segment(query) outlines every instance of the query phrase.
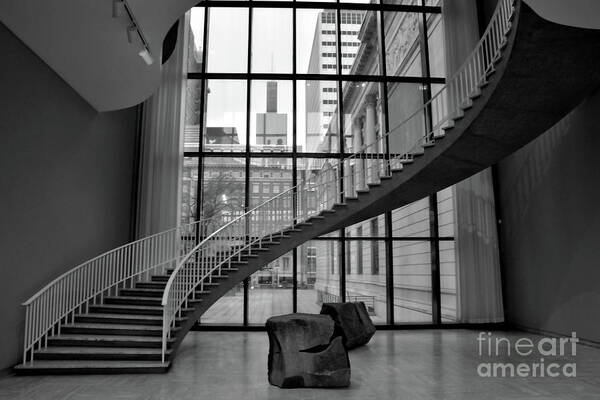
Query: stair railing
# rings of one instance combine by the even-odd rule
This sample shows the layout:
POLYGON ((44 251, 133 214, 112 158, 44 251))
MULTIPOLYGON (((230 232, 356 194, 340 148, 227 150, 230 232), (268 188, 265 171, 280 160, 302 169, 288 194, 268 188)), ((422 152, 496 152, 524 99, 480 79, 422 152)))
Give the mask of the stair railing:
POLYGON ((87 311, 90 305, 101 303, 105 297, 116 294, 120 288, 132 288, 136 282, 148 279, 150 275, 161 272, 175 265, 179 258, 186 255, 200 241, 221 224, 217 218, 207 218, 146 237, 111 250, 81 264, 61 275, 23 303, 25 310, 25 320, 23 354, 23 363, 34 361, 34 351, 47 346, 48 338, 56 334, 60 334, 62 325, 74 322, 75 315, 87 311))
POLYGON ((372 142, 361 147, 344 160, 344 186, 339 194, 348 197, 356 197, 361 190, 368 190, 368 185, 379 184, 381 177, 390 176, 393 171, 401 170, 404 164, 412 162, 415 156, 423 153, 425 149, 434 145, 437 138, 445 136, 445 130, 453 126, 454 119, 462 116, 465 109, 471 106, 474 98, 481 94, 481 88, 486 84, 489 74, 494 71, 496 63, 502 55, 502 50, 507 43, 507 36, 511 28, 515 9, 515 0, 499 0, 498 4, 487 28, 477 45, 461 66, 434 95, 431 99, 411 113, 408 117, 372 142), (418 138, 413 141, 401 139, 410 136, 418 138))
POLYGON ((381 177, 389 177, 393 171, 402 169, 404 164, 412 161, 415 154, 422 153, 426 148, 434 145, 436 138, 443 136, 444 131, 481 90, 500 55, 510 29, 516 0, 499 0, 496 10, 484 34, 476 47, 464 63, 439 91, 425 104, 388 132, 380 136, 373 142, 363 146, 343 161, 345 167, 342 182, 340 165, 326 165, 296 186, 277 195, 233 220, 208 236, 179 261, 166 286, 161 303, 163 308, 162 363, 166 360, 168 343, 177 320, 213 282, 213 278, 242 261, 242 257, 256 256, 268 242, 272 242, 316 216, 333 209, 343 198, 356 197, 360 191, 367 190, 369 185, 380 183, 381 177), (421 133, 417 140, 391 153, 387 151, 387 144, 416 127, 421 133))

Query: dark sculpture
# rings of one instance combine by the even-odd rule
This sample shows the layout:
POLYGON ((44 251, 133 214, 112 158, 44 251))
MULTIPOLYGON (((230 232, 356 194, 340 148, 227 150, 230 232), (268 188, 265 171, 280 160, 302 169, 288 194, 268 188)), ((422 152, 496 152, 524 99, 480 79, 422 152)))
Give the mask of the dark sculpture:
POLYGON ((320 313, 331 316, 335 323, 336 334, 342 337, 344 345, 348 350, 368 343, 371 338, 375 333, 376 329, 369 316, 366 308, 364 302, 352 302, 348 303, 323 303, 320 313))
POLYGON ((340 337, 333 338, 334 332, 334 322, 329 316, 316 314, 290 314, 268 318, 266 324, 267 331, 269 338, 268 373, 269 383, 284 388, 315 387, 345 387, 350 385, 350 365, 348 355, 340 337))

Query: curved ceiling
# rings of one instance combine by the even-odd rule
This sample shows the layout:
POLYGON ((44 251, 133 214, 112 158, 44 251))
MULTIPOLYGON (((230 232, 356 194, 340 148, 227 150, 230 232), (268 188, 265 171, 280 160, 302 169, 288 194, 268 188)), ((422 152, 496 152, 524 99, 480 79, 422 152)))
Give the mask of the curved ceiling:
POLYGON ((538 15, 552 22, 570 26, 594 29, 600 29, 600 1, 596 0, 524 0, 538 15))
MULTIPOLYGON (((0 20, 74 89, 98 111, 109 111, 133 106, 147 99, 155 90, 160 81, 162 41, 172 24, 191 7, 197 4, 198 0, 126 0, 148 44, 155 62, 149 67, 138 54, 141 48, 128 42, 126 32, 129 22, 127 17, 113 18, 112 13, 113 0, 30 0, 26 1, 0 1, 0 20)), ((583 27, 600 28, 600 0, 524 0, 537 12, 546 19, 559 23, 583 27)))
POLYGON ((148 98, 155 90, 160 80, 162 42, 165 35, 176 20, 197 2, 193 0, 126 0, 149 46, 154 62, 148 66, 138 54, 141 45, 128 43, 126 31, 130 21, 127 17, 112 18, 112 0, 54 0, 50 1, 30 0, 25 1, 0 1, 0 20, 33 51, 92 106, 99 111, 107 111, 125 108, 136 105, 148 98))

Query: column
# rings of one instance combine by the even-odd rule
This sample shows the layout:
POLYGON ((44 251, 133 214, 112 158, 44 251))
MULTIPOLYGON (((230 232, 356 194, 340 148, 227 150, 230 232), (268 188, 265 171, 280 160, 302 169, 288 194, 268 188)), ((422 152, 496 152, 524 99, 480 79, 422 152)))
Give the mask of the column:
MULTIPOLYGON (((364 160, 360 158, 356 158, 354 168, 354 187, 352 188, 351 195, 355 196, 355 189, 364 189, 366 185, 365 182, 364 164, 364 160)), ((360 118, 355 118, 352 123, 353 145, 353 151, 356 153, 361 150, 363 145, 362 134, 361 122, 360 118)))
POLYGON ((369 154, 367 162, 367 183, 376 183, 379 181, 377 164, 378 160, 373 157, 378 155, 378 145, 376 142, 377 138, 376 131, 377 118, 376 111, 376 96, 371 94, 366 96, 365 107, 365 121, 364 125, 365 137, 365 145, 369 147, 365 151, 369 154))

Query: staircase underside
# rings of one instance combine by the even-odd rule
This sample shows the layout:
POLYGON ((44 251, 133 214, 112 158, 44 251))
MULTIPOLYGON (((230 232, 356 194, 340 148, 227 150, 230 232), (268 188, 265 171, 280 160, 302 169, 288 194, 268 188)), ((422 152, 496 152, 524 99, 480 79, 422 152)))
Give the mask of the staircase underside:
POLYGON ((63 330, 57 338, 52 339, 48 349, 38 352, 35 363, 17 366, 14 371, 21 374, 50 373, 101 373, 164 372, 170 367, 172 358, 185 335, 205 311, 237 284, 265 265, 309 240, 319 236, 410 203, 458 182, 496 163, 549 129, 594 91, 600 84, 600 31, 572 28, 551 23, 540 18, 524 3, 517 1, 517 10, 505 49, 487 83, 473 103, 435 145, 377 185, 370 185, 368 191, 334 206, 333 211, 314 217, 301 226, 284 232, 221 272, 184 312, 172 334, 167 363, 160 363, 157 331, 160 327, 160 300, 168 275, 153 277, 151 282, 139 282, 134 289, 122 289, 118 295, 91 309, 86 314, 78 316, 74 325, 63 330), (60 361, 61 352, 68 354, 69 360, 60 361))

